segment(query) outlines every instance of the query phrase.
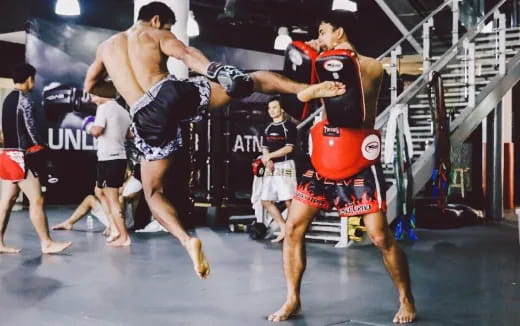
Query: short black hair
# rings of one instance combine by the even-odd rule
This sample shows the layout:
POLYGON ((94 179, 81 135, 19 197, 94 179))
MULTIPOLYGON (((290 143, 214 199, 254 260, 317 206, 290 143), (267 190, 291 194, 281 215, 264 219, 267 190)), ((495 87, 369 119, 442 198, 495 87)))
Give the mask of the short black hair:
POLYGON ((167 24, 175 25, 176 20, 175 15, 173 11, 168 6, 161 2, 150 2, 150 3, 140 8, 138 15, 138 20, 149 21, 156 15, 158 15, 162 25, 167 24))
POLYGON ((355 34, 356 23, 357 17, 355 13, 351 11, 343 10, 332 10, 334 11, 329 11, 323 14, 321 18, 318 22, 318 28, 321 23, 326 23, 330 24, 333 28, 335 30, 340 27, 344 29, 344 31, 350 40, 355 34))
POLYGON ((282 104, 280 96, 276 95, 278 96, 274 96, 270 98, 269 99, 267 102, 268 105, 270 102, 277 101, 279 102, 280 106, 282 106, 282 104))
POLYGON ((27 79, 28 77, 32 77, 34 78, 36 73, 36 69, 31 65, 26 63, 22 63, 15 65, 12 70, 12 76, 14 83, 24 83, 27 79))

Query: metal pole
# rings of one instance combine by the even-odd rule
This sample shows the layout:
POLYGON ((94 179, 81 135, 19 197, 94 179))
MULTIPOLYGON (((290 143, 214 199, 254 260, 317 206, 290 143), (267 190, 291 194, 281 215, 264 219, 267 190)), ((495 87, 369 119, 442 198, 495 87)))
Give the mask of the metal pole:
POLYGON ((434 22, 432 17, 428 21, 423 24, 423 72, 426 72, 429 68, 431 64, 430 49, 431 44, 430 35, 430 28, 433 27, 434 22))
POLYGON ((492 219, 499 220, 503 219, 503 188, 502 190, 503 182, 503 155, 502 132, 501 128, 502 124, 502 102, 500 102, 495 109, 493 113, 493 128, 492 133, 493 139, 492 144, 493 148, 492 149, 491 168, 490 175, 491 179, 489 184, 490 188, 488 192, 490 203, 490 210, 489 215, 492 219))
POLYGON ((391 85, 390 89, 391 93, 391 103, 392 103, 396 100, 397 96, 397 91, 398 69, 398 59, 402 52, 401 50, 401 46, 397 46, 396 49, 391 52, 391 85))
POLYGON ((473 107, 475 106, 476 92, 476 82, 475 59, 475 43, 467 41, 464 42, 465 54, 465 58, 466 62, 465 67, 465 94, 464 94, 468 102, 468 106, 473 107))
POLYGON ((498 60, 499 74, 503 76, 506 71, 506 18, 504 13, 498 15, 498 45, 499 45, 498 49, 499 51, 498 56, 498 60))
POLYGON ((459 17, 460 19, 459 2, 461 0, 453 0, 452 9, 452 45, 454 45, 458 43, 459 35, 459 17))

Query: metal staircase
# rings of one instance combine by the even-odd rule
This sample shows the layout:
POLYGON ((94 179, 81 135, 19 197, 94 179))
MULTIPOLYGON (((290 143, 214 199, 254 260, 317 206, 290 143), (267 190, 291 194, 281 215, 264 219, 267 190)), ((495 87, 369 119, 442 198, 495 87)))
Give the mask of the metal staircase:
MULTIPOLYGON (((442 56, 432 54, 429 35, 430 29, 434 25, 435 11, 410 32, 415 34, 422 26, 422 53, 413 51, 413 47, 403 46, 407 39, 406 35, 378 59, 383 60, 389 53, 391 58, 387 65, 391 75, 392 85, 392 102, 377 118, 375 128, 381 130, 384 139, 392 110, 407 110, 413 149, 413 163, 412 167, 414 179, 413 190, 415 196, 423 187, 430 178, 434 163, 433 130, 428 95, 428 87, 429 77, 434 70, 440 72, 444 81, 446 108, 453 110, 453 119, 451 123, 451 140, 453 144, 460 144, 476 129, 484 118, 498 105, 505 93, 520 80, 520 28, 507 28, 505 22, 505 14, 500 11, 508 1, 502 0, 460 38, 454 36, 452 40, 453 44, 442 56), (399 60, 406 56, 414 56, 423 57, 422 72, 402 93, 397 94, 397 81, 399 70, 399 60)), ((346 247, 352 244, 347 235, 348 230, 347 219, 339 219, 336 212, 330 212, 316 218, 309 230, 306 238, 328 241, 337 241, 336 247, 346 247)), ((387 195, 387 219, 390 224, 397 216, 396 188, 392 164, 383 164, 388 186, 387 195)), ((386 145, 383 140, 383 152, 386 145)), ((401 120, 407 117, 400 115, 401 120)), ((402 133, 403 129, 396 132, 402 133)))

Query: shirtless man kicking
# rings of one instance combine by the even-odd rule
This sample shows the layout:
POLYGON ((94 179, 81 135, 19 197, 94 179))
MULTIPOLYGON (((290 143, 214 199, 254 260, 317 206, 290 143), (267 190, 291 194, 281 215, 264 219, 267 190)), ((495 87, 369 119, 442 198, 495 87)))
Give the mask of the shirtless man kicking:
POLYGON ((164 195, 163 178, 171 162, 171 155, 182 146, 178 121, 200 121, 208 110, 221 107, 229 102, 230 96, 239 97, 246 96, 253 91, 268 92, 298 93, 298 98, 304 102, 319 97, 335 96, 344 93, 344 86, 340 83, 330 82, 309 87, 305 84, 293 82, 281 76, 268 72, 256 72, 252 74, 246 74, 236 68, 212 63, 199 51, 182 43, 169 31, 175 22, 175 15, 168 6, 159 2, 151 2, 140 9, 137 22, 127 30, 113 36, 99 45, 95 60, 88 69, 84 85, 85 91, 100 95, 107 87, 104 81, 108 74, 118 92, 128 103, 133 121, 131 128, 136 146, 144 156, 141 166, 142 180, 145 198, 155 218, 184 246, 193 262, 196 274, 203 280, 210 274, 210 268, 202 249, 201 241, 188 235, 179 222, 176 210, 164 195), (182 82, 167 72, 166 61, 169 56, 180 60, 195 72, 205 76, 221 84, 211 82, 202 77, 182 82))
MULTIPOLYGON (((304 238, 307 228, 320 209, 329 209, 335 204, 342 219, 351 216, 361 215, 367 228, 367 234, 381 252, 385 266, 399 293, 400 308, 393 318, 393 323, 411 323, 415 318, 416 313, 411 287, 407 260, 405 254, 395 241, 384 214, 385 206, 384 198, 385 192, 379 164, 372 165, 349 177, 326 180, 313 159, 313 168, 305 173, 297 189, 286 224, 286 233, 283 245, 283 262, 287 288, 286 300, 279 310, 267 317, 271 321, 276 322, 287 320, 301 310, 300 288, 306 262, 306 256, 304 238)), ((333 118, 345 119, 349 123, 357 117, 359 121, 355 127, 356 131, 373 129, 376 115, 376 106, 383 74, 382 64, 375 59, 358 54, 349 39, 347 30, 349 18, 340 12, 332 12, 321 20, 319 27, 319 38, 307 43, 317 51, 345 49, 353 51, 358 60, 364 101, 364 110, 350 111, 346 113, 344 107, 335 112, 325 104, 324 116, 328 112, 328 123, 332 123, 333 118)), ((326 150, 325 160, 331 161, 338 157, 336 166, 342 165, 354 151, 353 147, 348 149, 329 146, 326 150)), ((317 146, 321 144, 316 141, 328 129, 320 126, 324 129, 313 128, 313 154, 317 152, 317 146)), ((341 128, 341 133, 348 130, 341 128)), ((341 127, 342 123, 335 124, 341 127)), ((326 139, 324 135, 320 139, 326 139)))

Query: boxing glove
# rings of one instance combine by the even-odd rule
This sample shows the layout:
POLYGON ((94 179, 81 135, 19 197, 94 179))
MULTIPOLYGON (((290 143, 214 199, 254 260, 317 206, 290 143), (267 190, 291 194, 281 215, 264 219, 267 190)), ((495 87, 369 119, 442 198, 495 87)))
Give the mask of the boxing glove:
POLYGON ((241 98, 249 96, 253 91, 254 82, 250 75, 233 66, 219 64, 221 63, 211 62, 206 71, 206 75, 211 81, 218 82, 225 90, 228 95, 233 98, 241 98))
MULTIPOLYGON (((318 53, 310 46, 304 42, 298 41, 294 41, 286 48, 284 62, 283 75, 293 80, 309 84, 314 84, 317 79, 314 63, 318 53)), ((282 94, 281 99, 286 112, 295 117, 300 117, 300 120, 304 120, 310 112, 311 104, 310 102, 304 103, 300 102, 294 94, 282 94)))
POLYGON ((356 53, 350 50, 343 49, 339 50, 324 51, 316 59, 315 64, 317 76, 320 82, 327 81, 338 81, 346 84, 346 91, 344 95, 328 98, 324 98, 325 108, 330 127, 361 128, 365 117, 365 106, 360 72, 358 59, 356 53))
POLYGON ((83 119, 81 127, 81 129, 85 131, 86 131, 89 135, 94 124, 95 118, 94 116, 87 116, 87 117, 83 119))
POLYGON ((74 109, 75 88, 66 85, 62 85, 58 83, 54 82, 44 87, 43 92, 43 106, 47 120, 51 121, 56 122, 60 121, 66 114, 73 111, 74 109))

